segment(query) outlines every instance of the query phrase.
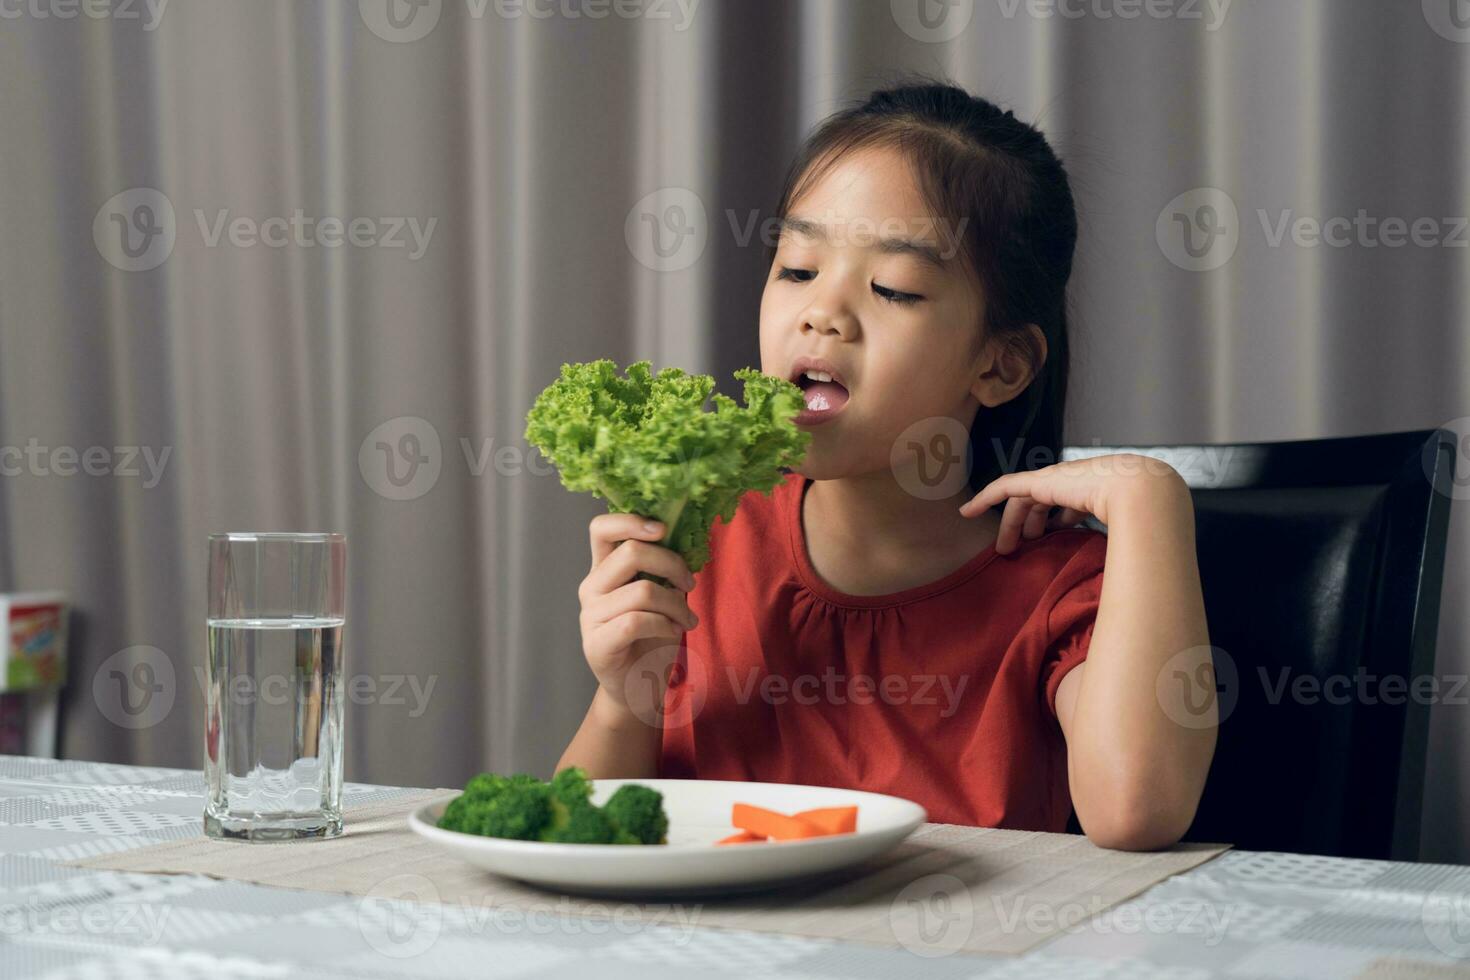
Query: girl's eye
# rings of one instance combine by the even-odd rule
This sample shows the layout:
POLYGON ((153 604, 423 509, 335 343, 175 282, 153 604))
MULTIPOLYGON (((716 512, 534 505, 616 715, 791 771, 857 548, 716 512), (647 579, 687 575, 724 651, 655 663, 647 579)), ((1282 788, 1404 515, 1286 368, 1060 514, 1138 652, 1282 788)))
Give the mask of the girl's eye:
POLYGON ((923 299, 921 295, 892 290, 874 283, 872 287, 875 293, 886 301, 903 306, 911 305, 923 299))
POLYGON ((799 269, 794 269, 782 266, 779 271, 776 278, 779 280, 787 280, 799 282, 807 282, 813 274, 811 270, 799 269))
MULTIPOLYGON (((892 290, 875 283, 872 287, 874 292, 881 298, 887 302, 902 306, 912 305, 923 299, 922 295, 892 290)), ((791 268, 783 266, 779 269, 776 279, 798 282, 808 282, 815 274, 812 270, 791 268)))

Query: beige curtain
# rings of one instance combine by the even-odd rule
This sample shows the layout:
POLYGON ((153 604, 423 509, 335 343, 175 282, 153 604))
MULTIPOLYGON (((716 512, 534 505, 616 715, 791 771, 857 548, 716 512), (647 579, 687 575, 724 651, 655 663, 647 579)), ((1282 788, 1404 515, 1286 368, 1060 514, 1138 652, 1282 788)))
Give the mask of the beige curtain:
MULTIPOLYGON (((1319 437, 1432 426, 1470 417, 1466 235, 1454 219, 1470 213, 1470 24, 1459 1, 1201 0, 1139 5, 1111 0, 565 2, 450 0, 137 0, 101 19, 38 0, 0 19, 0 446, 15 449, 0 487, 0 589, 65 588, 79 607, 63 746, 72 757, 190 766, 201 762, 205 534, 230 529, 333 529, 350 536, 348 778, 450 786, 481 767, 548 769, 572 732, 592 689, 580 655, 575 588, 588 563, 584 529, 596 502, 566 494, 520 441, 525 408, 562 361, 609 355, 720 373, 754 362, 764 251, 759 228, 802 133, 839 104, 909 69, 944 75, 1041 123, 1072 168, 1084 227, 1073 294, 1078 338, 1069 441, 1126 445, 1319 437), (144 723, 119 714, 98 671, 146 660, 170 678, 144 723), (1433 219, 1422 244, 1374 245, 1356 225, 1345 244, 1311 244, 1311 223, 1363 213, 1373 221, 1433 219)), ((1425 856, 1470 859, 1470 712, 1435 708, 1425 856)), ((1467 670, 1467 513, 1455 514, 1439 662, 1445 674, 1467 670)))

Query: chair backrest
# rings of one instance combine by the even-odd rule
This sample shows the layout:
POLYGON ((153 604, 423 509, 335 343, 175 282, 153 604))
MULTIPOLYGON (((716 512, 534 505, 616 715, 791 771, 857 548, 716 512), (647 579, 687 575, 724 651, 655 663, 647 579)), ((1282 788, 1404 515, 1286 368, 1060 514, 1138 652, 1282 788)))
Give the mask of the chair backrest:
POLYGON ((1335 439, 1231 445, 1068 448, 1063 460, 1128 451, 1162 459, 1179 471, 1193 491, 1197 547, 1222 723, 1207 787, 1187 839, 1221 841, 1250 849, 1413 860, 1417 858, 1430 702, 1469 694, 1434 676, 1434 654, 1450 501, 1455 491, 1456 436, 1444 429, 1335 439))

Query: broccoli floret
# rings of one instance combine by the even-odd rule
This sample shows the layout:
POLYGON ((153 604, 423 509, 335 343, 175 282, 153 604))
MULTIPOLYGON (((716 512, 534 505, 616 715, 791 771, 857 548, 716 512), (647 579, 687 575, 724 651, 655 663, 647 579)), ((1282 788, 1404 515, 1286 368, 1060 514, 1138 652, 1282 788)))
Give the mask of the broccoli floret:
POLYGON ((516 839, 533 840, 552 820, 552 798, 549 786, 533 780, 529 783, 506 780, 498 789, 483 781, 449 803, 437 825, 441 828, 480 835, 516 839))
POLYGON ((590 800, 593 788, 584 770, 579 767, 568 767, 556 773, 551 781, 552 792, 556 799, 569 806, 579 803, 584 803, 590 800))
POLYGON ((492 800, 508 789, 543 785, 533 776, 523 773, 507 777, 489 773, 480 773, 468 781, 462 794, 448 804, 443 815, 436 825, 441 828, 471 833, 481 833, 477 828, 482 823, 486 805, 492 800))
POLYGON ((448 804, 437 825, 444 829, 499 838, 582 844, 652 844, 665 842, 668 824, 660 793, 639 785, 626 785, 617 791, 602 809, 591 803, 592 783, 581 768, 569 767, 557 773, 549 783, 523 773, 508 777, 482 772, 469 780, 463 793, 448 804))
POLYGON ((468 780, 465 789, 465 795, 471 798, 488 799, 509 787, 538 785, 540 781, 530 774, 520 773, 508 777, 490 773, 482 773, 468 780))
POLYGON ((558 843, 587 844, 614 844, 618 830, 605 812, 587 801, 574 802, 570 805, 554 800, 552 806, 555 814, 551 823, 539 836, 542 841, 558 843))
POLYGON ((525 840, 534 840, 553 819, 551 792, 545 784, 512 783, 493 796, 483 801, 471 801, 464 818, 462 829, 485 836, 525 840))
POLYGON ((441 828, 451 830, 462 830, 463 826, 465 813, 468 806, 467 794, 462 794, 449 802, 437 824, 441 828))
POLYGON ((629 784, 617 789, 604 806, 605 812, 619 829, 644 844, 659 844, 666 843, 668 820, 662 804, 662 794, 643 785, 629 784))

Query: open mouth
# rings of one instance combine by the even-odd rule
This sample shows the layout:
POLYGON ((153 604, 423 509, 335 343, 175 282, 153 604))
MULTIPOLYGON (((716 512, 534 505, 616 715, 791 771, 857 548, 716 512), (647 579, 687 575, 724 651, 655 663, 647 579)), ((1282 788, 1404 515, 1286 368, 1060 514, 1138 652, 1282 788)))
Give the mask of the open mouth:
POLYGON ((849 392, 846 386, 829 371, 813 368, 805 368, 792 380, 804 391, 805 409, 797 415, 794 421, 799 425, 814 425, 829 421, 839 413, 849 400, 849 392))

